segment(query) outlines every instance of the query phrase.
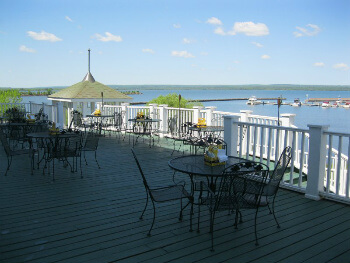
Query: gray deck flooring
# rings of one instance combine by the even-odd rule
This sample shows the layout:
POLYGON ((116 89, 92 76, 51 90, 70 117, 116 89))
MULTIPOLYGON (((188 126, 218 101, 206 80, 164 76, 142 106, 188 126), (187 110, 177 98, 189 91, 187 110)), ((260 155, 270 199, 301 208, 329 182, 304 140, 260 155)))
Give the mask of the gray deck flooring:
MULTIPOLYGON (((218 213, 215 228, 215 252, 210 251, 210 240, 208 211, 203 207, 200 232, 189 232, 189 209, 185 210, 183 222, 178 221, 179 203, 158 204, 156 222, 150 238, 146 236, 152 220, 152 210, 150 205, 142 221, 138 219, 145 203, 145 193, 140 176, 130 150, 131 146, 126 138, 125 142, 109 136, 101 138, 98 153, 98 158, 101 169, 94 163, 93 154, 88 155, 88 167, 82 162, 84 178, 80 179, 80 173, 72 173, 61 164, 56 165, 55 182, 49 174, 43 175, 42 170, 35 170, 33 175, 30 174, 29 161, 21 157, 15 157, 11 169, 5 178, 6 156, 1 146, 0 151, 0 262, 186 262, 350 262, 350 206, 329 201, 312 201, 297 193, 280 189, 276 203, 277 216, 281 225, 280 229, 276 228, 273 218, 265 208, 261 209, 258 220, 259 246, 255 246, 254 237, 254 211, 243 211, 244 221, 236 230, 233 226, 234 216, 226 213, 218 213)), ((171 156, 171 142, 168 148, 156 146, 151 148, 146 144, 138 143, 135 148, 145 172, 153 184, 164 185, 171 183, 173 173, 167 165, 167 161, 180 153, 171 156)), ((188 179, 186 175, 178 174, 180 179, 188 179)), ((196 213, 194 219, 194 230, 196 227, 196 213)))

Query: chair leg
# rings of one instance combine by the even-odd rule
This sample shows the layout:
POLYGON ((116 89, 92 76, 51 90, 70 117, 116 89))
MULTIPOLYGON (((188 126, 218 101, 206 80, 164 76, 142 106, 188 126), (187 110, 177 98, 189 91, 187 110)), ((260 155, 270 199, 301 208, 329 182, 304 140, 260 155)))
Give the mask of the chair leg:
POLYGON ((147 195, 146 203, 142 213, 140 217, 139 218, 141 221, 143 218, 144 212, 145 212, 148 205, 149 197, 148 193, 146 193, 147 195))
POLYGON ((85 164, 88 165, 86 158, 86 153, 85 155, 86 151, 84 151, 84 156, 85 164))
POLYGON ((153 211, 153 217, 152 224, 147 235, 149 238, 151 235, 151 231, 154 225, 156 214, 155 204, 154 203, 152 199, 153 211))
POLYGON ((8 172, 12 162, 12 156, 8 157, 10 156, 7 156, 8 164, 5 174, 6 177, 7 173, 8 172))
MULTIPOLYGON (((272 213, 274 218, 277 225, 277 228, 280 228, 280 226, 275 215, 275 196, 274 196, 272 204, 272 213)), ((268 202, 268 206, 269 208, 269 204, 268 202)), ((270 211, 271 213, 271 210, 270 211)))
POLYGON ((97 153, 95 149, 95 160, 99 169, 100 169, 99 162, 98 164, 97 157, 97 153))

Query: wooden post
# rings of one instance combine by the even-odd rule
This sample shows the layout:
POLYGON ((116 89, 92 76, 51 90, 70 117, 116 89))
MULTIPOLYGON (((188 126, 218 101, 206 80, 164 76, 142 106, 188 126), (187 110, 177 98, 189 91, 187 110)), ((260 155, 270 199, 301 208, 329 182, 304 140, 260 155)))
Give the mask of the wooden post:
POLYGON ((315 200, 320 200, 319 192, 323 190, 324 184, 326 155, 327 136, 323 132, 328 130, 329 125, 308 125, 309 129, 309 137, 310 135, 309 144, 309 149, 308 172, 307 185, 306 190, 305 197, 315 200))

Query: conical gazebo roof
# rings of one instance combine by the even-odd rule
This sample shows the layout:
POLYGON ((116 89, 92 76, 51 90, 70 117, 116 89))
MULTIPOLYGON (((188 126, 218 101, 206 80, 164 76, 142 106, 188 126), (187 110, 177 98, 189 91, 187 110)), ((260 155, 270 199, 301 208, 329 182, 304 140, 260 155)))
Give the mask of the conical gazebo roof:
POLYGON ((82 81, 48 96, 49 98, 54 99, 90 99, 94 100, 98 99, 101 100, 101 94, 103 91, 103 99, 116 99, 121 100, 119 99, 131 100, 132 98, 114 89, 99 82, 82 81))
POLYGON ((88 63, 88 72, 82 81, 48 96, 48 99, 53 100, 79 101, 84 100, 97 101, 101 101, 101 98, 106 101, 127 101, 132 100, 132 98, 108 86, 96 81, 95 80, 90 71, 90 50, 89 48, 88 63))

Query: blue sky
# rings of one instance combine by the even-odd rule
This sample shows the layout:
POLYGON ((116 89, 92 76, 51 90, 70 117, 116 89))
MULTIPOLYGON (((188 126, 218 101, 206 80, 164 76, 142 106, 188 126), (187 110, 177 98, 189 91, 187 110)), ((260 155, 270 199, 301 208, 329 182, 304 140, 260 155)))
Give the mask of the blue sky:
POLYGON ((179 85, 291 84, 342 85, 350 85, 350 0, 217 0, 209 1, 173 0, 146 0, 142 1, 124 0, 100 0, 96 1, 66 0, 0 0, 0 87, 28 87, 69 86, 82 80, 87 71, 87 50, 91 48, 91 71, 96 80, 108 85, 172 84, 179 85))

